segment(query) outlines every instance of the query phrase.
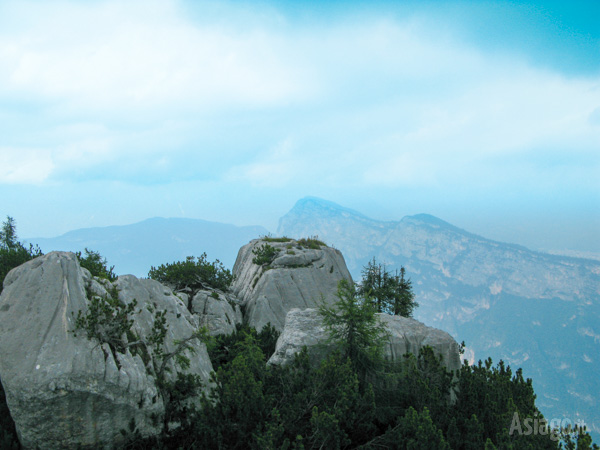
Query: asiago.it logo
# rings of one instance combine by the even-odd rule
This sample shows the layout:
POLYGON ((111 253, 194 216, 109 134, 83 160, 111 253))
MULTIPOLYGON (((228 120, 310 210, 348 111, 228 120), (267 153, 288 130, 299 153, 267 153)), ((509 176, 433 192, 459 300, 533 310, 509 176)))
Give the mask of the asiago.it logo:
POLYGON ((536 413, 534 418, 528 417, 522 419, 515 411, 508 434, 512 436, 516 433, 519 435, 548 435, 550 439, 556 442, 560 440, 560 435, 562 430, 571 430, 576 429, 585 430, 586 426, 585 422, 581 420, 573 421, 567 418, 560 419, 556 418, 549 421, 544 418, 538 418, 536 413))

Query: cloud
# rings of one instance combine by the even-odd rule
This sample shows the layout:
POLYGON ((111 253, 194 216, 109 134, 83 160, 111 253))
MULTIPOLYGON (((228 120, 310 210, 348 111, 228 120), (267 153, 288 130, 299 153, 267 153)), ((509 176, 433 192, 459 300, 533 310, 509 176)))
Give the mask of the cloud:
POLYGON ((304 176, 306 164, 298 155, 294 154, 294 145, 292 139, 289 138, 279 143, 255 161, 249 164, 237 165, 233 166, 225 175, 226 182, 249 182, 252 186, 269 187, 282 187, 294 182, 304 176))
POLYGON ((13 184, 27 184, 31 183, 36 184, 46 180, 54 168, 54 164, 49 150, 43 149, 34 149, 12 148, 0 147, 0 183, 13 184))
POLYGON ((0 182, 81 179, 115 179, 134 183, 169 182, 181 179, 206 179, 282 188, 291 186, 440 187, 458 183, 463 185, 521 183, 526 173, 533 184, 556 173, 544 162, 546 153, 569 155, 571 166, 586 167, 585 171, 570 169, 564 182, 579 183, 600 165, 596 156, 599 131, 595 119, 600 101, 600 78, 565 76, 534 65, 511 53, 486 51, 453 35, 451 30, 413 16, 336 16, 326 24, 295 22, 262 5, 257 12, 230 4, 200 3, 194 16, 189 11, 190 2, 104 2, 85 3, 39 2, 6 2, 0 9, 0 97, 7 104, 22 104, 33 130, 16 130, 0 123, 0 131, 13 150, 32 157, 27 177, 18 169, 25 164, 25 156, 7 161, 0 182))
POLYGON ((68 110, 112 111, 118 114, 135 112, 149 108, 189 108, 193 110, 207 111, 243 105, 257 107, 298 99, 308 94, 310 80, 278 44, 277 32, 268 34, 259 29, 233 29, 224 25, 194 24, 181 15, 177 2, 122 2, 110 1, 85 4, 55 3, 11 3, 5 23, 12 15, 24 20, 19 28, 11 27, 3 33, 0 48, 0 77, 5 90, 45 100, 68 110))

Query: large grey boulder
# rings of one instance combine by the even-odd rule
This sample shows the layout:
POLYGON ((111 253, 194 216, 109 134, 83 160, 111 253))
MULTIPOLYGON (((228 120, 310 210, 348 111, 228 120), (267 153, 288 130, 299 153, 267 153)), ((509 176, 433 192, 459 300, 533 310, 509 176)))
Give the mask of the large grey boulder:
MULTIPOLYGON (((407 353, 417 355, 422 347, 430 346, 436 355, 441 356, 444 364, 448 370, 458 370, 461 366, 459 347, 455 340, 447 333, 441 330, 429 327, 413 319, 385 314, 377 314, 378 318, 388 334, 384 339, 384 357, 390 361, 401 361, 402 356, 407 353)), ((306 345, 312 360, 319 360, 325 356, 333 350, 333 345, 328 340, 329 334, 317 310, 313 309, 292 309, 287 315, 284 329, 277 342, 275 351, 267 363, 275 365, 287 364, 306 345)))
MULTIPOLYGON (((129 349, 121 353, 107 345, 89 339, 81 329, 75 333, 75 320, 79 311, 87 312, 89 305, 88 295, 105 295, 114 288, 110 282, 96 279, 80 267, 74 253, 53 252, 13 269, 6 277, 0 303, 0 375, 6 394, 6 399, 23 448, 65 448, 118 446, 123 438, 121 432, 133 419, 142 436, 156 434, 159 430, 154 417, 160 417, 165 408, 153 378, 145 363, 152 364, 152 352, 142 355, 129 349)), ((132 276, 124 276, 115 283, 124 304, 137 299, 135 319, 132 329, 142 339, 147 338, 153 327, 154 317, 147 308, 166 310, 168 333, 165 347, 166 351, 174 350, 174 340, 187 337, 196 329, 197 323, 179 299, 167 288, 151 280, 139 280, 132 276)), ((191 370, 207 380, 212 368, 204 344, 194 341, 195 354, 185 352, 191 361, 191 370)))
POLYGON ((321 300, 328 304, 335 302, 338 282, 343 279, 352 280, 340 251, 326 246, 311 248, 294 239, 284 242, 266 241, 262 239, 255 239, 240 249, 233 270, 235 278, 231 291, 245 306, 245 317, 249 325, 261 330, 268 322, 279 331, 283 330, 287 312, 294 308, 306 309, 316 307, 321 300), (257 265, 253 262, 255 251, 264 245, 270 245, 276 249, 276 255, 270 264, 257 265))
POLYGON ((207 326, 210 336, 215 336, 223 334, 230 334, 236 330, 236 324, 242 324, 242 313, 239 305, 235 303, 231 297, 224 293, 216 290, 200 290, 194 297, 192 301, 192 313, 198 318, 200 326, 207 326))

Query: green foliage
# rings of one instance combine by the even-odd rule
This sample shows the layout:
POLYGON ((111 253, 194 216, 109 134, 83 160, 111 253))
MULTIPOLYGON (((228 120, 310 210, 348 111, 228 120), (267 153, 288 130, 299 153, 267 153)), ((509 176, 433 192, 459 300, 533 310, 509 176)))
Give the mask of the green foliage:
MULTIPOLYGON (((211 357, 218 355, 211 392, 201 398, 201 408, 196 408, 185 399, 197 393, 198 386, 193 380, 177 379, 177 386, 172 386, 170 420, 182 425, 169 430, 159 440, 137 443, 137 448, 290 449, 294 448, 435 449, 558 449, 558 444, 544 435, 509 436, 506 430, 510 423, 504 422, 507 412, 515 408, 540 414, 534 406, 534 396, 529 384, 502 364, 494 368, 490 362, 471 368, 465 365, 455 381, 430 348, 425 347, 416 355, 407 355, 400 363, 383 365, 363 383, 353 362, 340 351, 335 351, 315 365, 305 348, 286 366, 270 366, 265 363, 271 352, 276 332, 263 329, 265 340, 261 343, 255 330, 243 326, 231 335, 216 338, 220 344, 211 346, 211 357), (476 393, 462 391, 467 385, 476 393), (457 400, 449 401, 453 389, 457 400), (455 390, 457 382, 462 388, 455 390)), ((571 448, 588 449, 589 437, 570 436, 571 448)))
POLYGON ((80 266, 90 271, 93 276, 113 281, 117 279, 117 275, 113 272, 114 266, 108 268, 106 259, 101 256, 99 252, 93 251, 85 247, 85 256, 83 256, 81 252, 77 252, 76 255, 79 261, 80 266))
POLYGON ((279 252, 276 248, 272 246, 267 243, 265 243, 255 248, 251 251, 255 255, 252 260, 253 264, 260 265, 258 266, 269 265, 273 261, 279 252))
POLYGON ((34 247, 31 243, 28 248, 22 243, 18 241, 15 220, 8 215, 6 220, 2 225, 0 232, 0 293, 2 292, 4 280, 6 276, 13 268, 17 267, 34 258, 43 255, 41 250, 38 246, 34 247))
POLYGON ((302 247, 308 248, 311 249, 319 249, 322 247, 327 247, 327 245, 322 241, 318 239, 318 235, 313 237, 312 236, 307 238, 302 238, 298 240, 298 244, 302 247))
POLYGON ((359 293, 364 296, 368 296, 374 304, 378 312, 404 316, 405 317, 412 317, 414 310, 419 305, 414 299, 411 280, 405 278, 405 270, 402 266, 400 270, 393 274, 386 270, 385 266, 376 262, 375 257, 363 269, 363 277, 359 289, 359 293))
POLYGON ((250 327, 246 324, 236 324, 236 330, 232 333, 228 335, 219 335, 212 338, 208 345, 209 356, 215 370, 231 362, 237 355, 240 348, 237 344, 250 336, 265 356, 267 358, 274 353, 277 340, 280 334, 274 327, 268 324, 262 328, 258 333, 255 328, 250 327))
POLYGON ((289 366, 275 367, 265 365, 266 356, 252 335, 237 333, 239 340, 233 344, 235 356, 219 367, 215 375, 215 387, 210 395, 203 401, 202 408, 195 421, 198 433, 195 439, 199 448, 247 449, 282 448, 342 448, 364 439, 362 435, 373 431, 373 393, 369 390, 363 393, 358 389, 358 379, 350 362, 341 358, 339 354, 331 355, 317 369, 311 365, 306 352, 301 353, 289 366))
POLYGON ((226 291, 234 280, 230 270, 225 268, 218 259, 213 262, 208 262, 206 253, 203 253, 200 257, 196 258, 189 256, 183 261, 164 264, 157 267, 152 266, 148 274, 149 278, 153 279, 170 286, 177 290, 184 290, 188 289, 194 291, 204 288, 211 288, 226 291))
MULTIPOLYGON (((88 291, 88 310, 85 314, 79 310, 75 322, 73 333, 84 332, 87 338, 109 346, 118 367, 119 359, 116 353, 125 353, 128 348, 134 355, 139 354, 144 362, 146 369, 154 378, 165 407, 162 431, 160 442, 173 439, 173 428, 181 430, 191 426, 187 418, 193 416, 194 406, 190 398, 198 395, 202 384, 199 375, 183 373, 190 367, 191 360, 185 353, 194 353, 194 348, 190 343, 194 340, 208 341, 208 333, 205 328, 198 330, 185 339, 174 341, 175 350, 166 352, 165 343, 168 332, 167 310, 158 310, 151 305, 147 305, 148 312, 153 314, 153 327, 149 335, 144 340, 132 330, 137 303, 135 299, 126 304, 119 300, 117 289, 113 287, 108 295, 102 296, 93 295, 88 291), (171 361, 177 370, 175 382, 171 382, 165 375, 172 369, 168 366, 171 361)), ((128 434, 132 440, 139 440, 140 437, 133 424, 128 434)), ((143 440, 145 446, 154 446, 154 439, 143 440)), ((137 447, 137 444, 132 443, 132 447, 137 447)))
POLYGON ((584 427, 574 426, 576 427, 569 427, 566 429, 560 430, 559 436, 562 445, 565 450, 599 450, 600 446, 593 443, 591 437, 584 427))
POLYGON ((375 315, 376 311, 370 302, 358 297, 354 285, 347 280, 343 279, 338 284, 337 296, 338 300, 334 306, 329 306, 323 303, 319 306, 319 312, 332 340, 338 345, 344 357, 349 359, 363 380, 369 372, 375 371, 382 360, 382 348, 385 329, 375 315))
POLYGON ((430 416, 427 406, 419 413, 411 406, 402 417, 399 418, 397 425, 387 430, 383 435, 379 436, 363 447, 367 449, 384 448, 392 448, 416 450, 427 450, 431 449, 448 450, 451 448, 446 441, 441 430, 435 424, 430 416))
POLYGON ((283 236, 285 237, 276 237, 266 236, 262 238, 263 241, 268 242, 273 242, 284 243, 289 242, 293 239, 283 236))
POLYGON ((15 219, 7 215, 7 218, 5 222, 3 222, 2 227, 0 231, 0 248, 12 249, 16 247, 20 244, 17 239, 15 219))
POLYGON ((133 320, 130 316, 135 310, 137 303, 135 299, 130 304, 125 304, 119 300, 117 289, 113 289, 105 296, 92 295, 88 291, 88 311, 84 314, 80 309, 75 320, 75 327, 74 334, 76 335, 79 330, 83 331, 88 339, 96 340, 102 343, 107 343, 113 352, 119 352, 123 353, 128 346, 127 335, 130 331, 133 324, 133 320))

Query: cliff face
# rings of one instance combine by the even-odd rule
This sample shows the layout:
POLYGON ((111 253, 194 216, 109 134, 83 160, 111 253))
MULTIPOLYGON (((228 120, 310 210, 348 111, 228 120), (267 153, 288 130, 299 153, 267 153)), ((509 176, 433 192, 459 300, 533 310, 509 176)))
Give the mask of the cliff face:
MULTIPOLYGON (((133 419, 141 435, 154 435, 161 432, 156 418, 164 413, 165 407, 157 381, 157 367, 166 361, 165 380, 174 381, 178 368, 173 365, 176 358, 164 361, 165 355, 173 352, 202 326, 207 325, 211 334, 231 333, 242 320, 259 329, 268 323, 283 331, 272 359, 289 358, 311 339, 326 341, 326 334, 313 307, 322 302, 335 303, 338 281, 351 278, 341 252, 314 241, 289 239, 282 242, 255 240, 240 249, 234 270, 236 279, 231 292, 201 291, 190 300, 155 281, 125 275, 112 282, 94 277, 80 266, 74 253, 53 252, 13 269, 6 278, 0 301, 0 377, 23 448, 48 448, 115 447, 123 441, 121 433, 133 419), (98 298, 109 298, 121 308, 132 307, 126 318, 132 320, 129 330, 113 337, 121 343, 89 336, 77 323, 77 316, 88 314, 98 298), (155 352, 155 333, 163 319, 165 327, 164 352, 155 352), (257 251, 267 243, 272 247, 268 260, 256 264, 257 251), (297 319, 310 316, 309 321, 297 319)), ((448 335, 410 319, 380 316, 390 333, 390 339, 386 346, 388 357, 393 360, 408 351, 417 353, 422 346, 430 344, 452 370, 460 366, 457 343, 448 335)), ((195 338, 182 353, 191 362, 185 372, 199 375, 205 387, 210 388, 210 373, 213 368, 204 344, 195 338)), ((112 313, 111 318, 99 328, 107 337, 118 318, 112 313)))
POLYGON ((351 274, 358 276, 362 267, 373 257, 392 270, 404 266, 420 305, 415 312, 415 319, 448 331, 460 341, 465 340, 472 359, 492 357, 496 361, 501 359, 515 367, 523 367, 525 375, 533 378, 538 399, 537 403, 546 417, 584 418, 591 429, 600 432, 600 416, 598 412, 600 385, 600 327, 600 262, 539 253, 520 246, 496 242, 467 232, 437 218, 424 214, 406 217, 399 221, 377 221, 351 210, 320 199, 308 198, 298 202, 290 212, 281 218, 278 233, 282 235, 316 235, 343 251, 351 274))

